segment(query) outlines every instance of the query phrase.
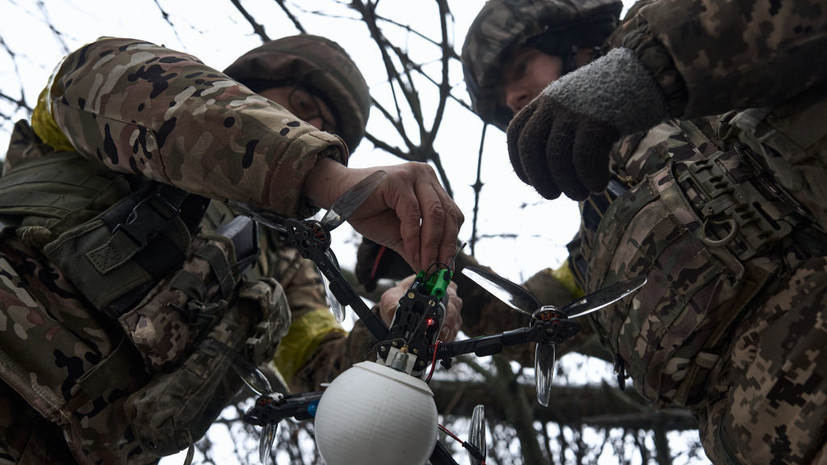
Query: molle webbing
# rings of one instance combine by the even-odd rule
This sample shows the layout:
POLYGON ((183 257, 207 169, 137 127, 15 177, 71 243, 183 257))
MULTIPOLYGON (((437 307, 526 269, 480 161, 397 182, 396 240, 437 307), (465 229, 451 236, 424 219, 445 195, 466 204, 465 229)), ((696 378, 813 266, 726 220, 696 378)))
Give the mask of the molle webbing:
MULTIPOLYGON (((704 222, 703 227, 711 246, 727 245, 742 261, 763 253, 787 236, 791 236, 801 250, 811 256, 820 256, 827 252, 827 234, 818 227, 817 222, 803 206, 779 184, 751 147, 740 142, 735 142, 732 150, 717 153, 705 159, 676 163, 674 169, 677 180, 704 222)), ((681 127, 696 145, 711 141, 690 121, 681 121, 681 127)), ((728 117, 724 117, 719 132, 730 132, 728 117)), ((720 136, 727 140, 732 135, 720 136)), ((740 114, 750 114, 746 111, 740 114)))

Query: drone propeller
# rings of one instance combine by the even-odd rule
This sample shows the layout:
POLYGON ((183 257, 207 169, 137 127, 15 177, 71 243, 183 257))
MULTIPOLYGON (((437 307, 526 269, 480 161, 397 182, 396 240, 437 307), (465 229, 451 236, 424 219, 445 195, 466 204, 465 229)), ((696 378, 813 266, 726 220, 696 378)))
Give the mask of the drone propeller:
POLYGON ((556 362, 556 345, 553 343, 537 343, 535 349, 535 356, 534 360, 535 370, 535 384, 538 403, 544 407, 548 407, 550 400, 553 376, 556 362))
POLYGON ((243 367, 239 366, 239 362, 235 362, 233 366, 244 382, 253 392, 260 396, 273 394, 274 391, 265 375, 256 367, 251 364, 243 367))
MULTIPOLYGON (((604 308, 633 293, 642 287, 647 281, 645 277, 638 277, 617 283, 588 295, 568 304, 560 310, 551 305, 543 306, 536 297, 524 288, 500 276, 482 269, 470 266, 463 269, 462 273, 474 281, 487 291, 511 307, 523 313, 531 315, 533 324, 540 321, 549 322, 555 320, 576 318, 604 308)), ((553 376, 556 360, 556 348, 554 342, 538 342, 535 349, 535 380, 538 403, 547 407, 549 403, 553 376)), ((550 332, 554 331, 553 325, 546 330, 550 332)))
POLYGON ((500 276, 486 270, 471 266, 461 269, 463 274, 513 309, 533 317, 535 311, 541 307, 542 305, 534 295, 524 288, 500 276))
POLYGON ((233 200, 228 200, 227 202, 231 207, 245 215, 250 217, 270 228, 280 232, 287 232, 288 230, 286 223, 288 218, 278 213, 257 207, 241 202, 233 200))
POLYGON ((619 282, 613 285, 603 288, 596 292, 581 298, 568 304, 559 311, 569 318, 576 318, 602 309, 640 289, 647 281, 646 277, 642 276, 619 282))
POLYGON ((479 404, 474 407, 471 419, 471 423, 468 443, 476 448, 479 455, 469 449, 470 461, 471 465, 480 465, 484 463, 487 452, 485 423, 484 408, 483 404, 479 404))
POLYGON ((262 428, 259 446, 259 458, 261 463, 264 464, 268 462, 276 436, 278 425, 276 424, 270 423, 263 426, 262 428))
MULTIPOLYGON (((259 399, 264 398, 281 397, 283 395, 273 390, 271 384, 261 370, 248 360, 244 358, 237 352, 223 344, 216 342, 224 353, 228 354, 231 359, 233 367, 247 386, 257 395, 259 399)), ((259 456, 261 463, 267 463, 274 443, 277 430, 277 423, 267 423, 262 428, 259 445, 259 456)))
POLYGON ((333 202, 330 208, 322 218, 321 223, 328 232, 333 230, 347 220, 359 207, 387 176, 387 172, 383 171, 376 171, 352 187, 333 202))
MULTIPOLYGON (((350 217, 387 176, 386 171, 376 171, 355 185, 335 200, 320 222, 321 225, 327 233, 338 227, 350 217)), ((346 317, 345 308, 330 291, 330 280, 320 271, 324 286, 327 291, 327 302, 337 322, 342 323, 346 317)), ((339 267, 338 261, 331 249, 326 249, 325 254, 332 263, 339 267)))
MULTIPOLYGON (((253 375, 244 375, 241 369, 237 368, 237 370, 246 384, 260 397, 275 394, 266 378, 258 368, 254 367, 253 375)), ((259 458, 261 463, 267 463, 271 453, 278 427, 278 423, 269 423, 262 426, 259 444, 259 458)))
MULTIPOLYGON (((320 271, 317 266, 317 270, 322 279, 326 293, 326 301, 337 322, 342 323, 346 316, 345 308, 333 294, 330 290, 330 281, 321 270, 320 271)), ((335 264, 338 269, 339 263, 332 250, 328 249, 325 254, 331 262, 335 264)))
MULTIPOLYGON (((275 394, 268 380, 258 368, 251 365, 252 371, 248 369, 245 370, 235 365, 237 371, 247 386, 260 397, 275 394), (246 370, 247 374, 243 374, 246 370)), ((261 463, 267 463, 274 443, 278 425, 274 423, 268 423, 262 427, 259 445, 259 457, 261 463)))

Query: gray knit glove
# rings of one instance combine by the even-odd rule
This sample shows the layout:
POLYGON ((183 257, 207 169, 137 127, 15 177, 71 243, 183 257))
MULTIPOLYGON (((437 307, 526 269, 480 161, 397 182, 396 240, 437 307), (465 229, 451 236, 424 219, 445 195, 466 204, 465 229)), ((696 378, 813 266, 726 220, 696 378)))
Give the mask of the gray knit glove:
POLYGON ((575 200, 583 200, 592 192, 599 192, 605 188, 609 179, 608 157, 613 144, 622 136, 648 129, 668 116, 664 97, 653 76, 630 49, 618 48, 589 64, 554 81, 512 119, 507 129, 507 144, 512 165, 520 179, 531 185, 545 198, 554 199, 562 193, 575 200))

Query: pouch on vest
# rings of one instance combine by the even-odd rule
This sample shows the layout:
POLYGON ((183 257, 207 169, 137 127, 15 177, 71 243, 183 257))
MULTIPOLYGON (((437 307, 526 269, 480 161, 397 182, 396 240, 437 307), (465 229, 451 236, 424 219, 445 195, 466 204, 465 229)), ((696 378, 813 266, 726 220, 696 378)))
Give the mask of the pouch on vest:
MULTIPOLYGON (((777 271, 778 265, 764 256, 774 244, 749 244, 738 250, 734 236, 724 243, 732 223, 711 224, 710 219, 699 216, 679 181, 682 172, 695 166, 693 161, 670 163, 625 194, 622 201, 613 202, 607 209, 594 237, 594 244, 589 256, 589 293, 631 277, 647 276, 648 282, 633 298, 592 315, 604 343, 617 354, 643 396, 656 406, 691 405, 704 393, 706 376, 719 359, 719 341, 751 300, 777 271)), ((706 206, 710 208, 723 207, 724 196, 709 200, 706 206)), ((719 153, 710 163, 726 164, 727 154, 719 153)), ((738 241, 747 242, 748 230, 742 229, 738 241)), ((734 188, 721 191, 725 195, 738 193, 734 188)), ((720 179, 716 187, 733 187, 720 179)), ((703 183, 715 176, 700 175, 703 183)))
POLYGON ((247 217, 239 216, 228 224, 232 226, 243 224, 245 228, 229 231, 230 237, 223 235, 224 229, 215 234, 200 234, 193 240, 192 251, 178 270, 155 285, 141 302, 120 316, 118 320, 132 342, 144 358, 146 369, 151 372, 162 370, 181 362, 181 357, 189 353, 194 343, 219 320, 237 291, 236 286, 242 270, 238 266, 249 264, 249 258, 258 256, 256 224, 247 217), (241 250, 243 262, 239 263, 236 258, 237 241, 251 244, 255 247, 245 251, 241 250))
POLYGON ((95 307, 116 318, 133 305, 159 281, 183 263, 194 234, 210 200, 187 194, 172 186, 154 185, 127 198, 97 217, 63 233, 43 248, 44 254, 67 274, 95 307))
POLYGON ((272 358, 277 344, 271 343, 261 344, 264 340, 279 341, 286 333, 291 321, 285 294, 276 280, 267 278, 256 282, 243 284, 239 292, 239 298, 231 304, 219 321, 174 372, 156 374, 150 382, 127 399, 124 409, 133 426, 134 433, 146 448, 160 455, 172 454, 191 446, 194 439, 200 438, 241 387, 241 380, 232 367, 232 355, 225 350, 231 349, 245 356, 258 365, 272 358))
MULTIPOLYGON (((175 279, 165 280, 149 293, 144 304, 129 313, 158 323, 158 334, 171 336, 154 338, 154 346, 144 339, 137 345, 131 344, 137 335, 126 326, 127 333, 113 327, 110 318, 90 306, 76 289, 27 244, 15 238, 7 238, 2 244, 0 272, 9 278, 0 285, 5 315, 11 318, 3 323, 12 330, 0 332, 0 375, 46 418, 62 426, 71 449, 82 463, 122 461, 128 456, 136 461, 141 454, 171 453, 184 447, 183 437, 199 438, 237 391, 237 377, 228 367, 226 355, 215 351, 208 341, 216 340, 232 348, 256 363, 271 359, 290 322, 289 308, 280 285, 271 279, 232 281, 227 298, 221 299, 221 285, 214 271, 204 271, 205 284, 196 287, 213 290, 215 295, 212 303, 209 294, 197 304, 215 305, 214 321, 200 328, 201 334, 185 325, 177 328, 187 330, 190 348, 181 345, 162 354, 169 359, 161 371, 141 369, 150 366, 151 356, 163 352, 177 336, 168 323, 181 315, 177 310, 157 305, 162 296, 181 296, 182 289, 170 287, 175 279), (32 344, 36 344, 50 350, 32 350, 32 344), (144 446, 136 449, 136 439, 144 446), (25 270, 22 278, 17 269, 25 270)), ((199 267, 202 271, 219 261, 203 251, 220 249, 231 253, 248 242, 213 236, 199 236, 190 256, 177 276, 199 267)))
POLYGON ((15 390, 43 417, 62 427, 73 453, 80 463, 111 462, 119 455, 126 456, 130 454, 127 428, 121 408, 127 393, 133 392, 148 381, 149 376, 141 367, 141 358, 124 336, 105 315, 90 306, 78 291, 32 247, 12 236, 0 242, 0 272, 5 277, 0 284, 0 321, 0 378, 15 390))
POLYGON ((141 299, 148 290, 183 262, 195 232, 209 203, 209 199, 189 194, 174 187, 148 181, 138 176, 114 172, 73 152, 47 154, 16 162, 13 169, 0 178, 0 214, 5 222, 18 226, 17 233, 24 241, 39 249, 63 271, 94 307, 116 318, 141 299))
MULTIPOLYGON (((156 443, 165 451, 178 446, 177 428, 160 427, 168 417, 174 426, 192 420, 192 431, 204 431, 236 390, 218 381, 227 371, 220 355, 216 361, 201 342, 216 339, 227 344, 258 363, 272 357, 278 341, 289 327, 289 310, 281 287, 270 279, 242 279, 242 272, 258 255, 257 228, 249 218, 237 217, 210 229, 213 234, 194 234, 201 227, 207 201, 176 189, 111 171, 74 153, 50 153, 15 162, 14 169, 0 178, 0 215, 17 234, 4 236, 0 242, 0 272, 7 278, 0 283, 0 324, 10 330, 0 331, 0 377, 22 395, 41 415, 61 426, 75 457, 82 463, 152 461, 156 443), (183 412, 165 416, 158 404, 187 406, 183 412), (132 399, 133 417, 124 416, 126 399, 132 399), (159 428, 150 433, 144 421, 159 428)), ((232 384, 236 375, 223 380, 232 384)))

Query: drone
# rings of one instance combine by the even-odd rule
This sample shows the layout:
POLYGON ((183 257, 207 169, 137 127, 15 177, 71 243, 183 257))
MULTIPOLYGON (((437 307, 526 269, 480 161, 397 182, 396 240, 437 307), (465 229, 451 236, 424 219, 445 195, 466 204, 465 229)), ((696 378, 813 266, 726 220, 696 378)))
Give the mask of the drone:
POLYGON ((536 342, 534 362, 537 399, 542 406, 549 406, 556 355, 555 346, 577 334, 581 328, 577 318, 606 307, 634 293, 646 283, 645 276, 620 282, 574 301, 561 308, 541 304, 537 298, 523 287, 482 268, 466 266, 461 272, 510 307, 531 317, 528 326, 493 335, 443 343, 438 337, 446 312, 447 288, 453 276, 451 265, 438 263, 417 274, 413 283, 400 300, 390 327, 375 315, 342 275, 337 259, 331 248, 331 232, 348 219, 388 175, 378 170, 354 186, 337 199, 321 219, 297 220, 239 202, 232 202, 234 208, 259 223, 280 233, 286 244, 297 249, 306 258, 314 262, 332 297, 327 298, 337 321, 344 321, 345 307, 350 306, 378 342, 375 347, 378 359, 358 363, 338 376, 322 391, 285 395, 274 391, 264 375, 249 362, 236 360, 236 367, 243 380, 259 397, 243 417, 245 422, 262 427, 259 454, 262 464, 269 459, 278 424, 284 419, 315 420, 316 444, 327 465, 359 463, 423 465, 428 459, 432 465, 458 465, 447 448, 437 437, 437 428, 461 442, 473 465, 484 465, 486 454, 484 407, 478 404, 473 411, 468 441, 463 441, 438 424, 433 394, 427 384, 437 361, 449 368, 454 357, 466 354, 485 356, 498 354, 507 346, 536 342))

